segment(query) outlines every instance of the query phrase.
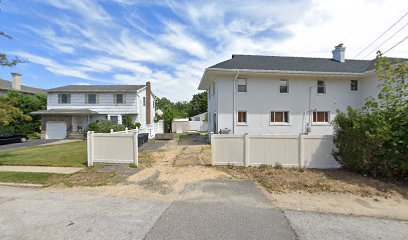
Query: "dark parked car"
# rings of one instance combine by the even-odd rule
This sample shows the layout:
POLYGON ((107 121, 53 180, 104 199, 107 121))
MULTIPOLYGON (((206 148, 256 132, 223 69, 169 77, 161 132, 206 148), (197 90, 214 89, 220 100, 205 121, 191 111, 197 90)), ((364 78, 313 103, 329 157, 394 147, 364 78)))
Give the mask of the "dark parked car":
POLYGON ((0 133, 0 144, 14 143, 21 142, 26 142, 28 139, 27 135, 22 134, 6 133, 0 133))

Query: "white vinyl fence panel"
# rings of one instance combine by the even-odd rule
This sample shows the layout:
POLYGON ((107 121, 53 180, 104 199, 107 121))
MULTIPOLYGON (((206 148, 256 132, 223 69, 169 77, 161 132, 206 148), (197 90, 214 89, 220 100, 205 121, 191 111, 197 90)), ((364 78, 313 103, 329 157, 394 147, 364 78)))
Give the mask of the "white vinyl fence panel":
POLYGON ((211 137, 212 153, 212 165, 227 165, 229 164, 239 166, 258 166, 262 164, 269 165, 273 165, 280 164, 285 167, 327 168, 336 168, 340 166, 334 159, 331 154, 334 147, 333 140, 333 136, 329 135, 254 135, 250 134, 238 135, 224 135, 214 134, 211 137))
POLYGON ((88 159, 88 166, 93 166, 93 163, 133 163, 138 165, 138 141, 137 132, 129 133, 100 133, 88 132, 87 136, 88 159))

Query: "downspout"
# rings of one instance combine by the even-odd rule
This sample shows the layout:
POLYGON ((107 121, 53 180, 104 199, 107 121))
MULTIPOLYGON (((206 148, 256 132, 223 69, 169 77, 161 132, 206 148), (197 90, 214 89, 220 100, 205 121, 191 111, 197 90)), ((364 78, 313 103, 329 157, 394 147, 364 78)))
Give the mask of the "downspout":
POLYGON ((233 90, 232 88, 233 92, 233 119, 232 130, 232 134, 235 134, 235 119, 236 121, 235 117, 236 119, 235 106, 235 83, 239 74, 239 72, 241 71, 237 70, 237 73, 233 81, 233 90))

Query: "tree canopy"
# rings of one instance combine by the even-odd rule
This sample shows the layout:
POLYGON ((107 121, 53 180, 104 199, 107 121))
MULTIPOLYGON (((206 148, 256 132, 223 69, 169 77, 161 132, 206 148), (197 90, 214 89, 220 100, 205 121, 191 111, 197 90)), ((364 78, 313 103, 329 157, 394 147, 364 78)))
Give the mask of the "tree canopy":
POLYGON ((162 110, 164 115, 160 117, 156 117, 156 120, 163 120, 164 122, 166 132, 171 130, 171 124, 173 119, 182 118, 188 118, 197 115, 201 113, 207 112, 207 92, 200 93, 194 94, 192 99, 188 102, 185 101, 172 103, 169 99, 165 98, 156 98, 156 108, 162 110))

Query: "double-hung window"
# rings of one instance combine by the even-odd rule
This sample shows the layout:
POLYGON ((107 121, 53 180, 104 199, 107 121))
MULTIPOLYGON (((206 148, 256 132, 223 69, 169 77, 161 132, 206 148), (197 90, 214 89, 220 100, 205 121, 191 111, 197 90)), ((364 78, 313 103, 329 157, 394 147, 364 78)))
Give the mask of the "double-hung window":
POLYGON ((86 103, 89 104, 96 104, 97 102, 97 95, 95 94, 86 94, 86 103))
POLYGON ((289 89, 288 80, 280 80, 279 86, 280 88, 280 93, 288 93, 289 91, 289 89))
POLYGON ((114 103, 117 104, 124 104, 124 94, 114 94, 114 103))
POLYGON ((61 104, 70 104, 71 102, 71 95, 69 94, 58 94, 58 103, 61 104))
POLYGON ((357 91, 358 89, 358 80, 351 80, 350 85, 351 83, 350 88, 351 86, 351 91, 357 91))
POLYGON ((316 123, 329 123, 329 114, 331 114, 327 111, 314 111, 313 114, 313 122, 316 123))
POLYGON ((241 93, 247 92, 247 78, 245 77, 238 77, 237 82, 237 92, 243 92, 241 93))
POLYGON ((119 117, 117 116, 110 116, 110 121, 114 124, 118 124, 119 117))
POLYGON ((271 124, 289 123, 289 112, 287 111, 272 111, 271 114, 271 124))
POLYGON ((237 114, 237 123, 240 124, 247 124, 247 112, 245 111, 238 111, 237 114))
POLYGON ((325 94, 326 92, 326 86, 325 81, 319 80, 317 82, 317 93, 321 94, 325 94))

